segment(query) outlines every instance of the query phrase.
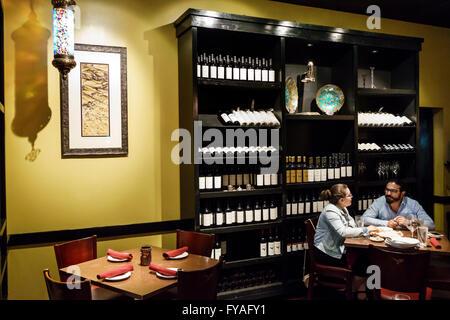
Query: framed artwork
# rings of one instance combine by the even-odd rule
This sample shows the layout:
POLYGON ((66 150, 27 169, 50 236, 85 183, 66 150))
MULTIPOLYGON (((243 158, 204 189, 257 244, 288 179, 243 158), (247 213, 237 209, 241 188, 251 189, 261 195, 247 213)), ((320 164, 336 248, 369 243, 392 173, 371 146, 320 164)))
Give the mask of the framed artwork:
POLYGON ((79 44, 75 44, 75 55, 76 67, 70 71, 66 80, 61 79, 61 140, 63 157, 98 156, 119 156, 128 154, 127 113, 127 57, 126 48, 120 47, 79 44))

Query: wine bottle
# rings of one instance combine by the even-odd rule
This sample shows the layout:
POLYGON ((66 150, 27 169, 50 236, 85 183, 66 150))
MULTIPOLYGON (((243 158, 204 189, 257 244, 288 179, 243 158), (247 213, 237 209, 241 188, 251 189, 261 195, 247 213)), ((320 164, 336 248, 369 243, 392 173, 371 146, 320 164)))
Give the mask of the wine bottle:
POLYGON ((312 198, 313 208, 312 213, 317 213, 318 211, 318 198, 317 200, 316 196, 314 192, 312 194, 312 198))
POLYGON ((220 122, 224 125, 232 125, 233 123, 233 122, 225 112, 219 111, 217 116, 220 122))
POLYGON ((214 186, 214 180, 213 176, 212 171, 209 167, 208 169, 204 168, 207 170, 206 179, 205 178, 206 184, 206 190, 209 191, 213 190, 214 186))
POLYGON ((295 193, 292 194, 291 212, 292 215, 298 215, 298 203, 297 198, 295 193))
POLYGON ((234 57, 234 61, 233 72, 233 80, 239 80, 240 78, 240 61, 238 57, 237 59, 235 55, 234 57))
POLYGON ((305 210, 305 206, 304 199, 302 194, 299 194, 298 201, 298 214, 301 215, 305 213, 304 210, 305 210))
POLYGON ((220 226, 223 225, 224 221, 224 214, 220 206, 220 204, 218 201, 215 215, 215 224, 216 226, 220 226))
POLYGON ((321 158, 321 181, 325 182, 326 180, 327 182, 327 157, 325 156, 321 158))
POLYGON ((303 233, 301 228, 298 229, 297 242, 297 247, 298 251, 302 251, 304 250, 303 241, 303 233))
POLYGON ((221 55, 219 55, 218 59, 217 76, 218 79, 225 79, 225 65, 223 59, 221 55))
POLYGON ((279 237, 278 226, 275 227, 275 232, 274 245, 275 255, 280 255, 281 253, 281 242, 279 237))
POLYGON ((278 172, 275 172, 271 173, 271 185, 274 186, 278 185, 278 172))
POLYGON ((319 196, 317 199, 317 212, 322 212, 324 208, 324 204, 323 200, 320 200, 319 196))
POLYGON ((313 162, 314 161, 313 157, 309 157, 308 175, 308 182, 314 182, 315 180, 315 170, 313 162))
POLYGON ((225 220, 226 225, 231 225, 235 223, 236 219, 236 211, 231 209, 228 201, 227 204, 225 215, 225 220))
POLYGON ((262 81, 264 82, 268 82, 268 74, 267 63, 265 58, 262 58, 262 69, 261 73, 262 81))
POLYGON ((346 156, 347 156, 346 159, 347 157, 346 166, 346 176, 348 177, 352 177, 352 166, 350 160, 350 153, 347 153, 346 156))
POLYGON ((208 59, 206 55, 206 53, 204 53, 203 56, 202 74, 202 77, 206 79, 209 78, 209 64, 208 59))
POLYGON ((340 174, 341 172, 340 168, 340 164, 339 160, 337 156, 337 154, 333 154, 334 170, 334 177, 335 179, 339 179, 341 178, 340 174))
POLYGON ((316 156, 318 157, 315 157, 315 162, 314 177, 314 181, 316 182, 320 182, 321 180, 321 165, 320 156, 316 156))
POLYGON ((290 158, 289 156, 286 156, 286 183, 289 184, 291 183, 291 171, 290 158))
POLYGON ((290 159, 290 170, 291 176, 290 180, 292 184, 293 184, 297 183, 296 176, 296 169, 295 160, 295 156, 291 156, 290 159))
POLYGON ((363 195, 363 199, 362 208, 363 210, 367 210, 368 206, 368 197, 367 193, 364 193, 363 195))
POLYGON ((363 209, 363 200, 361 195, 359 195, 358 204, 358 211, 362 211, 363 209))
POLYGON ((275 253, 274 243, 274 239, 272 235, 272 230, 270 227, 269 231, 268 246, 268 256, 273 256, 275 253))
POLYGON ((291 251, 293 252, 297 252, 298 250, 298 245, 297 238, 295 233, 295 229, 293 227, 291 237, 292 248, 291 251))
POLYGON ((221 251, 221 247, 220 242, 218 236, 216 236, 216 240, 213 252, 214 252, 214 259, 219 260, 221 255, 222 255, 221 251))
POLYGON ((241 224, 244 223, 244 209, 243 209, 240 201, 239 200, 238 205, 236 211, 236 222, 237 224, 241 224))
POLYGON ((375 195, 368 193, 368 206, 369 208, 372 204, 374 200, 374 196, 375 195))
POLYGON ((217 79, 217 66, 215 57, 214 57, 212 53, 209 58, 210 66, 210 78, 215 79, 217 79))
POLYGON ((233 78, 233 72, 232 63, 228 54, 226 57, 226 69, 225 67, 226 79, 228 80, 232 80, 233 78))
POLYGON ((269 208, 267 206, 266 200, 263 200, 262 211, 263 222, 264 221, 269 221, 269 208))
POLYGON ((266 257, 267 255, 267 242, 264 235, 264 229, 261 229, 260 247, 260 257, 266 257))
POLYGON ((296 171, 296 183, 302 183, 303 181, 303 173, 302 162, 302 158, 301 156, 297 156, 296 171))
POLYGON ((291 237, 289 237, 286 244, 286 252, 288 253, 292 252, 292 244, 291 237))
POLYGON ((308 165, 306 161, 306 156, 303 156, 303 160, 302 164, 303 170, 302 168, 303 174, 302 173, 303 183, 309 182, 308 177, 308 165))
POLYGON ((202 66, 203 62, 202 60, 202 56, 200 55, 201 56, 197 56, 197 78, 201 78, 202 76, 202 66))
POLYGON ((275 202, 272 198, 270 208, 270 220, 276 220, 278 217, 278 209, 276 205, 275 206, 275 202))
POLYGON ((262 221, 262 210, 259 204, 259 201, 257 200, 255 201, 254 210, 254 220, 255 222, 259 222, 262 221))
POLYGON ((269 62, 269 69, 268 74, 269 82, 275 82, 275 70, 273 69, 272 60, 270 57, 269 62))
POLYGON ((236 186, 236 166, 228 166, 229 170, 229 186, 233 187, 234 189, 236 186))
POLYGON ((224 191, 228 190, 229 180, 229 167, 231 166, 226 165, 223 167, 222 174, 222 191, 224 191))
POLYGON ((264 176, 264 187, 270 187, 271 185, 271 174, 269 173, 265 173, 264 176))
POLYGON ((241 59, 240 74, 240 80, 245 81, 247 81, 247 64, 246 60, 244 56, 243 55, 241 59))
POLYGON ((256 187, 260 189, 260 188, 264 188, 264 176, 261 172, 261 168, 257 168, 256 179, 256 187))
POLYGON ((249 200, 247 202, 245 210, 245 222, 248 223, 252 223, 254 220, 254 213, 249 200))
POLYGON ((204 167, 203 166, 199 166, 199 190, 202 191, 206 189, 206 176, 204 171, 204 167))
POLYGON ((212 226, 213 222, 213 215, 211 211, 209 209, 207 205, 206 204, 203 213, 203 225, 204 227, 208 227, 212 226))
POLYGON ((330 156, 328 158, 328 163, 327 176, 328 180, 334 180, 334 165, 333 158, 334 157, 330 156))
POLYGON ((219 166, 218 165, 214 165, 214 190, 219 191, 221 190, 222 186, 222 177, 219 166))
POLYGON ((255 81, 262 81, 262 76, 261 63, 259 59, 260 58, 256 58, 255 75, 255 81))
POLYGON ((345 178, 346 176, 346 165, 344 157, 344 154, 339 153, 340 164, 341 174, 341 178, 345 178))
POLYGON ((253 58, 249 58, 248 62, 249 60, 247 75, 248 81, 254 81, 255 79, 255 73, 254 60, 253 58))
POLYGON ((292 215, 292 200, 291 196, 288 196, 286 202, 286 215, 288 216, 292 215))

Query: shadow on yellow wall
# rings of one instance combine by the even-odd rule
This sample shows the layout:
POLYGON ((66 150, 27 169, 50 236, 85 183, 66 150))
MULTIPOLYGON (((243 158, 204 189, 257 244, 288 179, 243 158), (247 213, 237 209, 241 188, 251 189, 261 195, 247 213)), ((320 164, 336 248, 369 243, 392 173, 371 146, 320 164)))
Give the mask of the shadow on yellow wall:
POLYGON ((12 38, 15 44, 15 116, 12 122, 12 130, 18 137, 27 137, 31 145, 31 151, 24 159, 31 161, 37 160, 36 159, 41 150, 34 148, 38 133, 49 123, 51 116, 48 100, 47 54, 47 42, 51 34, 49 30, 43 27, 37 19, 36 15, 31 5, 31 10, 28 20, 19 28, 12 33, 12 38))

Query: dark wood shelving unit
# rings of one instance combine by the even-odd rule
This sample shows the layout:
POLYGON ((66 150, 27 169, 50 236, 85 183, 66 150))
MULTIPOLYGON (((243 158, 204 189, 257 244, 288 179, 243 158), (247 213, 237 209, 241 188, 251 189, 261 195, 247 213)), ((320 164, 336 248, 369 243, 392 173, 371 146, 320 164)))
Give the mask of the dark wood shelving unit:
POLYGON ((401 157, 416 156, 416 152, 414 151, 411 151, 407 152, 359 152, 357 153, 358 157, 364 158, 365 157, 369 158, 374 157, 374 158, 381 157, 401 157))
MULTIPOLYGON (((219 239, 227 244, 225 259, 233 252, 243 258, 248 251, 248 259, 227 262, 225 266, 226 272, 260 266, 275 261, 282 266, 281 281, 273 284, 227 291, 219 293, 218 299, 229 299, 266 298, 284 293, 293 276, 288 264, 302 255, 286 253, 285 246, 292 236, 304 237, 304 221, 319 214, 286 216, 287 199, 296 193, 317 195, 318 191, 339 182, 348 184, 356 199, 365 192, 365 188, 382 188, 384 182, 370 180, 376 174, 374 167, 379 156, 386 157, 388 161, 396 160, 403 161, 400 173, 406 183, 415 184, 417 173, 414 158, 415 152, 366 154, 357 151, 358 142, 393 143, 409 143, 417 147, 419 123, 406 127, 358 127, 357 116, 359 112, 377 112, 381 106, 384 112, 403 114, 414 121, 418 121, 418 59, 423 39, 309 25, 293 22, 288 23, 279 21, 231 14, 189 9, 175 23, 178 40, 179 94, 179 125, 194 134, 194 121, 201 120, 203 128, 217 128, 222 132, 226 129, 274 129, 269 127, 244 127, 223 125, 217 118, 217 112, 237 108, 248 109, 254 99, 256 110, 272 108, 281 125, 279 129, 279 178, 277 188, 261 189, 237 192, 199 192, 199 164, 182 164, 180 168, 181 190, 180 194, 181 218, 195 218, 195 230, 217 234, 219 239), (272 58, 275 72, 275 82, 253 82, 197 78, 196 70, 197 58, 201 53, 272 58), (219 201, 224 204, 226 198, 233 202, 271 199, 276 202, 278 209, 278 221, 235 226, 201 227, 199 221, 202 206, 207 202, 219 201), (286 167, 285 156, 328 156, 333 153, 348 153, 353 167, 351 178, 314 183, 287 184, 285 180, 286 167), (297 112, 291 115, 286 111, 285 81, 289 76, 295 80, 306 70, 309 59, 314 59, 316 81, 300 87, 297 112), (344 93, 345 101, 338 113, 332 116, 324 115, 317 107, 315 100, 317 90, 327 84, 337 85, 344 93), (274 229, 278 229, 281 242, 281 255, 267 258, 253 258, 259 245, 260 230, 274 229), (370 67, 375 67, 374 76, 376 87, 389 89, 370 89, 361 87, 370 67), (359 161, 367 162, 367 176, 359 173, 359 161), (319 112, 321 115, 306 115, 305 112, 319 112)), ((295 278, 301 266, 295 265, 295 278)))
POLYGON ((285 218, 286 221, 290 221, 305 220, 312 218, 318 217, 321 214, 319 213, 314 213, 310 214, 304 214, 290 215, 286 215, 285 218))
MULTIPOLYGON (((359 187, 381 187, 385 186, 386 182, 386 180, 376 180, 372 181, 360 181, 358 184, 359 187)), ((417 181, 417 179, 413 177, 410 177, 406 178, 396 178, 401 182, 407 184, 415 184, 417 181)))

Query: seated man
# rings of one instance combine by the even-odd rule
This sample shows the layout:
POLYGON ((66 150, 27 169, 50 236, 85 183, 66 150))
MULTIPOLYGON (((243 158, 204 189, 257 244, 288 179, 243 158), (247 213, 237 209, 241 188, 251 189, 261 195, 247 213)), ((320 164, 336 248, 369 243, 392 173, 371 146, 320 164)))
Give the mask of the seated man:
POLYGON ((400 226, 406 226, 410 223, 409 219, 413 216, 424 220, 424 226, 428 227, 430 230, 434 230, 435 226, 433 221, 427 214, 418 202, 404 195, 406 191, 405 191, 397 180, 391 180, 387 182, 385 189, 385 196, 382 196, 375 200, 363 214, 365 225, 386 226, 393 228, 400 226))

